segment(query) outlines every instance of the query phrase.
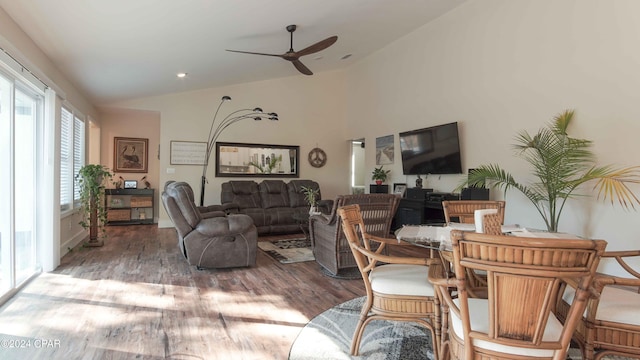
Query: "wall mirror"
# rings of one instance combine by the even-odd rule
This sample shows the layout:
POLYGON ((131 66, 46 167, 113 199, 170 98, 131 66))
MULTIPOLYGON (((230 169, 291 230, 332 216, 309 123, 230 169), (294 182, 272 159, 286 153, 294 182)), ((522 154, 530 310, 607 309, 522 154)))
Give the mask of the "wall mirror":
POLYGON ((216 177, 299 177, 299 146, 236 143, 216 142, 216 177))

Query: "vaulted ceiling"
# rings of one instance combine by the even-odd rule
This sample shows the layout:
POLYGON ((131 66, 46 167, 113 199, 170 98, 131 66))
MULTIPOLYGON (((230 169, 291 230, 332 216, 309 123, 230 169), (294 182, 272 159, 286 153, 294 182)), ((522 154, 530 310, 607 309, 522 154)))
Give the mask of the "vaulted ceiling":
POLYGON ((300 58, 303 64, 315 73, 345 68, 456 7, 467 0, 146 0, 0 0, 0 5, 68 78, 98 106, 127 99, 291 76, 302 76, 291 63, 277 57, 232 53, 224 50, 230 49, 282 55, 290 49, 290 38, 285 26, 292 24, 298 25, 293 41, 293 50, 300 50, 330 36, 338 36, 338 41, 327 49, 300 58), (184 79, 176 78, 179 72, 188 73, 184 79))

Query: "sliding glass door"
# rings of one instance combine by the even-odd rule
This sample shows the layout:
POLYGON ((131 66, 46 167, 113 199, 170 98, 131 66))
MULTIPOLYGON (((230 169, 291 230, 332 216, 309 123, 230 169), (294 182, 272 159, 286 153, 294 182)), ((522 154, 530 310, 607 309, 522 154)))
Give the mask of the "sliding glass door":
POLYGON ((22 87, 10 78, 0 74, 0 297, 13 290, 39 270, 36 247, 36 198, 38 133, 37 129, 42 120, 42 97, 24 87, 22 87))

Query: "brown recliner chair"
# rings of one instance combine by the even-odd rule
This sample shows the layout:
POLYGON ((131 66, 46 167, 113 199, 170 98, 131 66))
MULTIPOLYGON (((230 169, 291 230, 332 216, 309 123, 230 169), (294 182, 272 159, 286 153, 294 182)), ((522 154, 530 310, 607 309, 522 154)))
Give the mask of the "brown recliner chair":
POLYGON ((360 194, 356 195, 340 195, 334 200, 332 209, 329 215, 314 215, 310 217, 310 236, 313 252, 316 260, 330 275, 341 277, 340 270, 357 269, 357 265, 337 214, 337 209, 346 205, 359 204, 365 226, 368 234, 383 237, 390 237, 390 231, 391 223, 397 209, 400 198, 393 194, 360 194))
POLYGON ((250 216, 239 214, 233 214, 217 216, 205 217, 194 203, 193 192, 189 184, 182 182, 174 182, 166 185, 162 195, 163 204, 177 231, 179 246, 183 254, 191 265, 195 265, 198 269, 207 268, 220 268, 250 266, 255 265, 257 249, 257 231, 250 216))
MULTIPOLYGON (((232 213, 238 213, 238 206, 235 204, 221 204, 223 205, 218 205, 196 206, 196 209, 199 211, 203 218, 208 218, 212 217, 225 216, 232 213)), ((194 199, 194 194, 192 188, 187 183, 181 182, 181 184, 186 184, 185 191, 189 192, 188 196, 192 199, 194 199)), ((165 183, 164 190, 166 191, 167 187, 176 182, 175 180, 170 180, 165 183)))

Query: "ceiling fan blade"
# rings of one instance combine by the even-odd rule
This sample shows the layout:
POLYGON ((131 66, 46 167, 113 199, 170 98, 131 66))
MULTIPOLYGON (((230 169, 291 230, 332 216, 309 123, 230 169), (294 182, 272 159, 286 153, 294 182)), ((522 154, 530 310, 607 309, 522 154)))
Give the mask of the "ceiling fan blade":
POLYGON ((300 57, 301 56, 307 55, 321 51, 327 48, 332 45, 337 41, 338 37, 336 36, 332 36, 316 43, 308 47, 296 52, 296 55, 300 57))
POLYGON ((293 64, 297 70, 306 75, 313 75, 312 71, 309 69, 303 64, 298 60, 297 59, 292 61, 293 64))
POLYGON ((277 54, 272 54, 262 53, 243 51, 233 50, 229 50, 227 49, 226 51, 238 53, 248 54, 259 55, 270 56, 283 58, 283 55, 277 54))

